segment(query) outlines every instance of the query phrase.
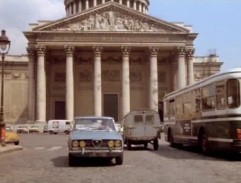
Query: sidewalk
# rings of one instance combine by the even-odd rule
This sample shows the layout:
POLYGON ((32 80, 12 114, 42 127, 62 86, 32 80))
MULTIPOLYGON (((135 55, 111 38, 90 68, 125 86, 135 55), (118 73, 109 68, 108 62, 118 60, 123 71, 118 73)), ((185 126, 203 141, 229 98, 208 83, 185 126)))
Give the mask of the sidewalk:
POLYGON ((5 154, 16 151, 22 150, 24 148, 22 146, 10 144, 6 144, 6 146, 1 146, 0 144, 0 155, 5 154))

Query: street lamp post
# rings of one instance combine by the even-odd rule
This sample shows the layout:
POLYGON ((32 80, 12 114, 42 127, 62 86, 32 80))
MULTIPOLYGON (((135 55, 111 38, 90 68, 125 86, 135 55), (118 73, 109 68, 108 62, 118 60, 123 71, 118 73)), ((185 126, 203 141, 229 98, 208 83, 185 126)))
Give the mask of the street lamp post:
POLYGON ((0 118, 0 138, 1 144, 5 144, 3 142, 3 137, 5 138, 3 134, 4 132, 5 134, 4 121, 4 64, 5 56, 9 51, 11 42, 6 35, 6 31, 4 30, 1 31, 0 42, 0 54, 2 58, 1 69, 1 95, 0 118))

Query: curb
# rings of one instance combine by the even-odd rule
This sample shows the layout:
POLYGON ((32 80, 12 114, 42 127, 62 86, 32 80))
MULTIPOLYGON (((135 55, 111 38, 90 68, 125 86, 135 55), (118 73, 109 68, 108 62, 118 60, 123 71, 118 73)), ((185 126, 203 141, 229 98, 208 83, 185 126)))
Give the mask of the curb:
POLYGON ((3 147, 0 147, 0 155, 12 152, 17 151, 19 151, 23 149, 23 147, 21 146, 9 146, 7 145, 3 147))

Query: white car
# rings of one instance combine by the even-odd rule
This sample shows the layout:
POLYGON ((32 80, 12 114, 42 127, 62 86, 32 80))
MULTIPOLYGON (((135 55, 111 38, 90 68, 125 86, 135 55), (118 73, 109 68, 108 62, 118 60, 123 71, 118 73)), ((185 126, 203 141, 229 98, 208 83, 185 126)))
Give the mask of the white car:
POLYGON ((29 133, 29 130, 27 125, 21 125, 17 127, 16 132, 19 133, 29 133))

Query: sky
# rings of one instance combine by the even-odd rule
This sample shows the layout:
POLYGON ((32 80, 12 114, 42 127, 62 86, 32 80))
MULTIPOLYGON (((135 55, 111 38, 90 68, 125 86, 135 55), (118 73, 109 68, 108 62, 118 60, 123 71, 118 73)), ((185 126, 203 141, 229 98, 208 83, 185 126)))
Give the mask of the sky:
MULTIPOLYGON (((182 22, 187 25, 192 25, 194 32, 199 34, 194 42, 195 48, 195 56, 207 56, 211 53, 215 52, 224 63, 221 69, 223 71, 235 68, 241 66, 241 0, 150 0, 149 13, 151 16, 170 22, 182 22)), ((7 35, 11 41, 11 48, 9 54, 13 55, 18 54, 26 54, 27 41, 23 34, 23 31, 29 31, 29 23, 35 23, 39 20, 56 20, 65 17, 65 13, 64 0, 0 0, 0 30, 4 29, 7 31, 7 35)))

